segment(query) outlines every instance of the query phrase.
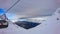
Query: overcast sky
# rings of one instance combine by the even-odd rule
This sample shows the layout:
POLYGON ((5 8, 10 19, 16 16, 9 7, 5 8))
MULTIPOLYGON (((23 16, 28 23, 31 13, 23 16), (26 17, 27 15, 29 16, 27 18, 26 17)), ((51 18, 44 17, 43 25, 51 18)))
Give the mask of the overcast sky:
MULTIPOLYGON (((21 0, 18 4, 13 7, 7 14, 10 16, 10 15, 14 15, 17 16, 17 17, 22 15, 27 16, 45 16, 52 15, 54 13, 60 2, 59 3, 60 0, 21 0), (57 2, 56 3, 56 1, 57 1, 57 2), (58 4, 57 5, 57 3, 58 3, 58 4)), ((17 0, 0 0, 0 8, 2 8, 6 10, 14 4, 17 0)))

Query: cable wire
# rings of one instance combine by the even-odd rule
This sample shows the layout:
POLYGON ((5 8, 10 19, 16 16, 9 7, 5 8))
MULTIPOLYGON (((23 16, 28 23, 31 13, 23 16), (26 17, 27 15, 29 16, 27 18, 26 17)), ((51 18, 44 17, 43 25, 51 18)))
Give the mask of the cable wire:
POLYGON ((18 0, 8 9, 7 10, 3 15, 13 8, 16 4, 20 2, 20 0, 18 0))

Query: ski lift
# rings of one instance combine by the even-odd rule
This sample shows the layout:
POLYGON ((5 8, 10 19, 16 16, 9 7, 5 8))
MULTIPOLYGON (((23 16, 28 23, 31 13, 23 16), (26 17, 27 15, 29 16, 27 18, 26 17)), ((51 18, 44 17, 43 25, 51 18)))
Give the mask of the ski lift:
POLYGON ((7 28, 8 26, 8 18, 6 17, 6 13, 11 9, 21 0, 17 0, 11 7, 6 10, 6 12, 5 11, 5 10, 0 8, 0 28, 7 28))
POLYGON ((0 9, 0 28, 7 28, 8 26, 7 18, 5 14, 3 13, 6 12, 2 9, 0 9), (3 14, 4 14, 4 15, 3 16, 3 14))
POLYGON ((8 26, 8 22, 5 20, 0 20, 0 28, 7 28, 8 26))

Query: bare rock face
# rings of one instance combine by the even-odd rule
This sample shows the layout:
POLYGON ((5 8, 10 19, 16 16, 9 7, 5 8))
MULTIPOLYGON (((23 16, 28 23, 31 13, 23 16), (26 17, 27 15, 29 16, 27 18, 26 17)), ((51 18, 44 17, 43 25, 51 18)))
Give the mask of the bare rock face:
POLYGON ((17 25, 24 28, 25 29, 29 29, 35 27, 40 24, 42 23, 37 23, 25 21, 19 21, 15 23, 17 25))

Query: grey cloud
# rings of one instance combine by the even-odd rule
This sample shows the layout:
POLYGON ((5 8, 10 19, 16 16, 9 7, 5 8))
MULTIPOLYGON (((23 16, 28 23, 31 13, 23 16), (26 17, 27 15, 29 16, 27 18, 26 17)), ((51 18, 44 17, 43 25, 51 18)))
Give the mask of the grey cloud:
MULTIPOLYGON (((8 13, 15 14, 20 16, 20 15, 33 16, 42 16, 51 15, 55 12, 56 8, 55 0, 21 0, 18 4, 13 7, 8 13)), ((9 3, 7 7, 8 8, 12 6, 13 3, 14 5, 14 2, 18 1, 16 0, 9 0, 9 3)))

